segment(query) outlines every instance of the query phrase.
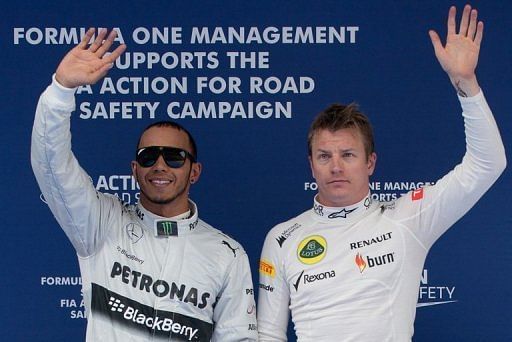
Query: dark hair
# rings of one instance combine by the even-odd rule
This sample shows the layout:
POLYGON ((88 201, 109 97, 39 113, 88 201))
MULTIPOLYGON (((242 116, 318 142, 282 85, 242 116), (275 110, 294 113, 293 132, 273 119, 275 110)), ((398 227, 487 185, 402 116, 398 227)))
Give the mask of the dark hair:
POLYGON ((367 116, 359 110, 357 104, 353 103, 348 105, 338 104, 333 104, 317 115, 310 127, 307 140, 308 146, 308 155, 312 156, 312 141, 316 133, 321 130, 328 130, 332 132, 346 128, 355 128, 361 133, 367 157, 375 151, 373 132, 370 122, 367 116))
POLYGON ((191 150, 190 152, 196 160, 198 155, 197 152, 197 147, 194 139, 188 130, 186 129, 181 125, 175 122, 171 121, 160 121, 153 123, 146 127, 141 134, 138 141, 137 145, 137 149, 139 148, 142 136, 146 131, 153 127, 170 127, 186 133, 188 137, 190 146, 191 146, 191 150))

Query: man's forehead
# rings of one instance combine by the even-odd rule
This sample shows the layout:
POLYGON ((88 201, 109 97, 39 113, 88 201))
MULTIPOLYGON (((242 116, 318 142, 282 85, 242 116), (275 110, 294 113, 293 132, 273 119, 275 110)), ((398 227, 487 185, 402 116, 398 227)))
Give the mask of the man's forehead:
POLYGON ((183 131, 173 127, 167 126, 155 126, 146 130, 142 135, 140 141, 140 147, 149 146, 169 146, 184 147, 188 147, 189 143, 187 134, 183 131))
POLYGON ((363 141, 362 136, 358 129, 354 128, 344 128, 333 131, 326 129, 319 130, 313 137, 313 145, 321 145, 333 143, 348 143, 352 144, 360 142, 362 145, 363 141))

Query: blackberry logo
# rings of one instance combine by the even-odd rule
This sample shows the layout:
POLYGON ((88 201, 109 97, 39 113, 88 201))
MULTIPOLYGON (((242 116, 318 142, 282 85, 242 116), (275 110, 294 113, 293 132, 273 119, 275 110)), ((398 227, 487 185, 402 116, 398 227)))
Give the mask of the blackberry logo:
POLYGON ((111 296, 108 303, 111 311, 121 314, 123 319, 137 325, 139 325, 161 332, 171 332, 178 333, 190 341, 194 339, 197 340, 196 335, 199 329, 191 326, 187 323, 180 323, 169 317, 159 317, 158 315, 152 314, 149 315, 144 309, 132 307, 121 303, 121 300, 111 296))
POLYGON ((110 303, 108 303, 111 308, 111 311, 123 312, 125 305, 121 303, 121 301, 120 300, 113 297, 110 297, 109 302, 110 303))
POLYGON ((212 336, 213 328, 212 324, 190 316, 149 306, 109 290, 97 284, 92 283, 92 290, 91 309, 94 314, 100 316, 112 322, 116 322, 126 329, 130 330, 137 335, 141 336, 147 336, 147 340, 186 341, 210 341, 212 336))

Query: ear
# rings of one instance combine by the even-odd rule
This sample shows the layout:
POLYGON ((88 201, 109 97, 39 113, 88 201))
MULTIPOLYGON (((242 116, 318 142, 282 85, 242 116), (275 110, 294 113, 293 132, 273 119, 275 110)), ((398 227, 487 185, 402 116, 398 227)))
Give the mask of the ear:
POLYGON ((199 179, 202 169, 202 164, 198 162, 192 164, 189 178, 189 182, 192 184, 196 183, 199 179))
POLYGON ((368 175, 371 176, 374 172, 376 165, 377 158, 377 154, 374 152, 369 155, 368 157, 367 165, 368 169, 368 175))
POLYGON ((136 173, 138 165, 136 161, 131 161, 131 164, 132 174, 135 179, 137 179, 137 177, 136 173))
POLYGON ((313 164, 312 156, 308 156, 308 158, 309 162, 312 175, 313 178, 316 179, 314 171, 313 164))

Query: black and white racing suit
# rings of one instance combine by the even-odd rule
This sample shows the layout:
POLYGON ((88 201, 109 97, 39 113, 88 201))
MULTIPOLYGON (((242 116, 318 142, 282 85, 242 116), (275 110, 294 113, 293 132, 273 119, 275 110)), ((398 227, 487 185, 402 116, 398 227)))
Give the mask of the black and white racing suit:
POLYGON ((261 255, 258 311, 259 341, 286 341, 286 333, 290 309, 299 342, 382 341, 402 342, 411 340, 421 274, 427 253, 435 241, 452 225, 469 210, 502 173, 506 163, 504 149, 497 126, 482 93, 473 97, 460 99, 464 116, 467 146, 463 161, 434 185, 412 191, 393 202, 385 203, 373 201, 370 193, 360 202, 345 208, 328 208, 315 201, 313 208, 290 220, 274 227, 267 235, 261 255))
POLYGON ((175 221, 152 214, 140 205, 125 205, 115 196, 97 192, 87 174, 79 165, 71 150, 70 116, 75 107, 74 90, 62 87, 54 80, 41 96, 37 108, 32 137, 32 166, 42 192, 52 212, 77 251, 82 278, 84 298, 88 322, 87 329, 87 341, 257 341, 255 306, 251 274, 247 255, 240 244, 198 218, 197 206, 190 201, 190 217, 175 221))

